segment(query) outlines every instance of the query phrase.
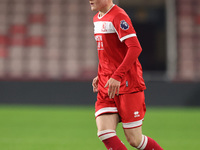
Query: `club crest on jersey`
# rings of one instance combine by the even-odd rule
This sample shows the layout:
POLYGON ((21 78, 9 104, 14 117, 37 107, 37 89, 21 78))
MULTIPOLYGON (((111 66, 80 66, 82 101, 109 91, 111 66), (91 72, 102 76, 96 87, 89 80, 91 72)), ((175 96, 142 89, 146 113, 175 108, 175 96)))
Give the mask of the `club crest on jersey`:
POLYGON ((120 20, 120 25, 121 29, 125 30, 129 29, 129 27, 128 23, 124 20, 122 20, 121 22, 120 20))
POLYGON ((106 25, 106 23, 104 23, 103 22, 101 31, 103 32, 107 32, 106 25))

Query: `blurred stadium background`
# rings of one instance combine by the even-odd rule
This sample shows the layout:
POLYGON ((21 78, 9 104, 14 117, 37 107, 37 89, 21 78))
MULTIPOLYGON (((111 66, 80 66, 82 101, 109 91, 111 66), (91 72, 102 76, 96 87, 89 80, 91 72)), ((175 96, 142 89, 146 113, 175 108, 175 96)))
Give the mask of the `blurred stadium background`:
MULTIPOLYGON (((91 92, 91 82, 97 73, 97 65, 98 61, 97 57, 96 44, 93 35, 93 27, 92 18, 94 14, 91 10, 87 0, 0 0, 0 73, 1 103, 28 103, 83 104, 93 104, 95 97, 91 92)), ((200 79, 200 0, 149 0, 148 2, 143 0, 115 0, 116 3, 125 9, 131 18, 139 39, 143 48, 143 52, 139 58, 144 70, 144 77, 147 84, 147 88, 146 92, 147 98, 147 104, 158 105, 199 105, 200 87, 199 83, 200 79)))
MULTIPOLYGON (((93 35, 93 25, 92 18, 95 13, 91 12, 88 0, 0 0, 0 106, 0 119, 4 122, 10 123, 14 126, 18 119, 11 120, 21 114, 21 120, 23 125, 22 114, 32 106, 27 106, 27 108, 15 106, 14 104, 39 105, 62 105, 66 106, 67 111, 72 104, 80 115, 81 110, 94 105, 96 98, 96 94, 92 94, 91 80, 96 76, 98 63, 96 45, 93 35), (22 109, 22 113, 18 112, 22 109)), ((166 107, 165 110, 170 107, 188 107, 183 111, 190 116, 194 116, 190 110, 195 110, 196 117, 194 118, 199 120, 200 92, 200 0, 114 0, 115 3, 124 8, 131 18, 139 39, 143 48, 143 51, 139 59, 143 67, 145 80, 147 85, 146 96, 146 101, 147 107, 154 107, 151 114, 157 114, 161 108, 166 107), (189 110, 188 106, 193 106, 189 110)), ((8 124, 2 124, 0 127, 2 137, 0 137, 0 149, 7 150, 27 149, 27 145, 19 146, 14 148, 6 141, 6 137, 13 133, 14 127, 6 128, 8 124), (6 130, 10 130, 10 134, 6 130)), ((199 127, 200 123, 197 120, 195 130, 191 136, 185 135, 188 137, 193 137, 194 133, 199 133, 199 127)), ((160 143, 168 145, 162 134, 160 143)), ((37 106, 41 113, 50 120, 45 113, 40 110, 41 106, 37 106)), ((175 109, 169 109, 169 114, 172 112, 177 113, 175 109)), ((53 148, 56 149, 56 145, 46 148, 49 150, 53 148)), ((30 117, 24 116, 24 123, 30 117)), ((194 136, 196 141, 200 140, 199 136, 194 136)), ((30 147, 28 149, 40 149, 37 147, 30 147)), ((92 114, 94 109, 88 108, 92 114)), ((90 150, 83 147, 84 143, 82 143, 82 149, 90 150)), ((33 115, 32 111, 26 114, 33 115)), ((60 144, 64 147, 57 149, 64 149, 65 145, 60 144)), ((40 145, 41 148, 45 149, 44 145, 40 145)), ((191 144, 189 144, 187 149, 191 148, 191 144)), ((198 149, 196 148, 193 143, 193 149, 198 149)), ((178 112, 178 117, 182 116, 178 112)), ((40 116, 36 114, 36 118, 40 116)), ((182 121, 186 121, 184 117, 182 121)), ((24 140, 28 137, 24 136, 24 140)), ((167 140, 171 139, 172 135, 167 140)), ((74 148, 67 148, 70 150, 74 148)))

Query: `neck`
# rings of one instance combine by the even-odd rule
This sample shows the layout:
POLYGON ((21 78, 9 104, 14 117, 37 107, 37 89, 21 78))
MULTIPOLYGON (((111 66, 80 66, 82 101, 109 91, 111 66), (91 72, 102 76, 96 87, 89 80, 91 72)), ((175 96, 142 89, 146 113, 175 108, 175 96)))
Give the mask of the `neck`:
POLYGON ((112 0, 111 2, 100 10, 99 9, 99 13, 100 17, 104 15, 113 5, 113 4, 112 0))

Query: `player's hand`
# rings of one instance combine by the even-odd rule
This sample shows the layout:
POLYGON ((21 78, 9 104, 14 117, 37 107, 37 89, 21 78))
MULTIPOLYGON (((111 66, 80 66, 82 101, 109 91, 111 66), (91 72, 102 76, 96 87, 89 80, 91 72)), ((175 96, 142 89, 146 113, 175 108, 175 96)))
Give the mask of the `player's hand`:
POLYGON ((98 83, 99 79, 98 81, 98 76, 94 78, 92 84, 93 88, 93 92, 98 92, 98 83))
POLYGON ((108 95, 110 99, 115 97, 115 94, 119 95, 120 83, 120 81, 118 81, 112 78, 110 78, 107 82, 105 86, 105 88, 108 87, 108 95))

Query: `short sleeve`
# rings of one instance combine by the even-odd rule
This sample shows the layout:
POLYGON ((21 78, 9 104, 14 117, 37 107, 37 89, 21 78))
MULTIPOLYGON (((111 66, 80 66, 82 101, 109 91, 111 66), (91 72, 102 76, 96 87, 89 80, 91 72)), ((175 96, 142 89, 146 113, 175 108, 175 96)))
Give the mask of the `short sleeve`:
POLYGON ((131 20, 128 16, 129 15, 121 13, 117 15, 116 15, 113 21, 113 24, 115 28, 119 38, 121 42, 128 38, 136 36, 136 33, 133 27, 131 20))

